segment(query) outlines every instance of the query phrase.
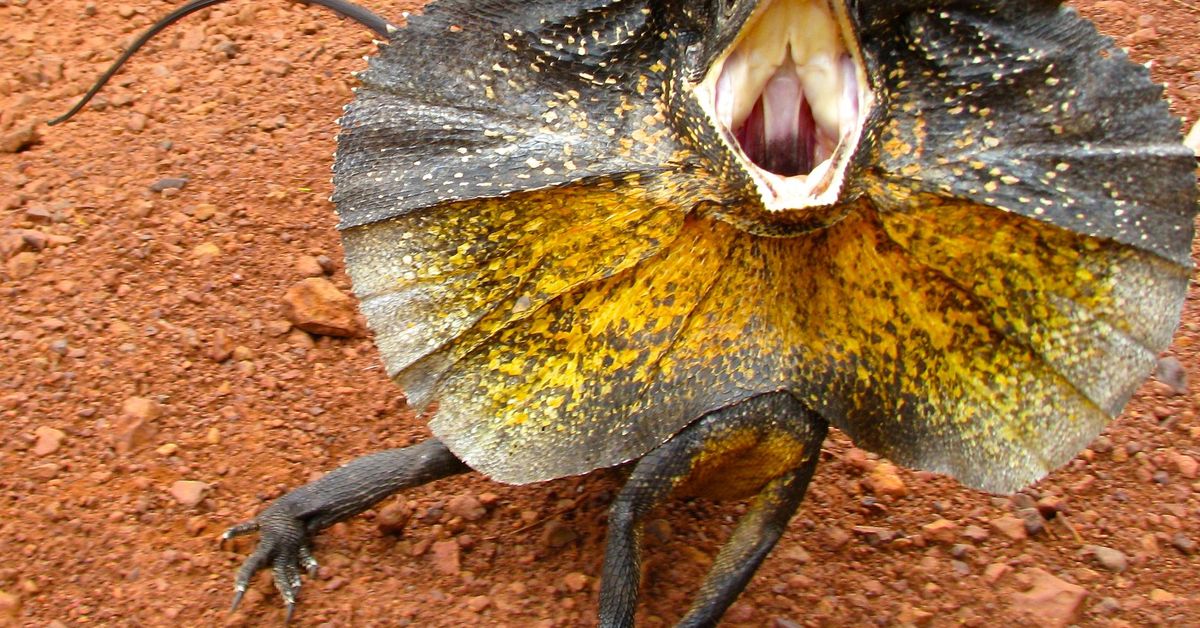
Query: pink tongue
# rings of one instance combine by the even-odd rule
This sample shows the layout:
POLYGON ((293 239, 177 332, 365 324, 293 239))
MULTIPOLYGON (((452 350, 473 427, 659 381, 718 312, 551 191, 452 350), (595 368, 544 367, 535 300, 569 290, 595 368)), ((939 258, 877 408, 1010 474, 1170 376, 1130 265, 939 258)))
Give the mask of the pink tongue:
POLYGON ((816 135, 815 122, 809 105, 804 97, 802 84, 789 58, 768 82, 763 94, 766 143, 766 152, 763 166, 768 170, 786 176, 806 174, 812 170, 816 135))
POLYGON ((742 127, 735 133, 746 155, 761 168, 783 176, 807 175, 814 166, 816 139, 816 124, 810 107, 803 95, 803 87, 789 58, 776 72, 768 82, 761 97, 742 127))

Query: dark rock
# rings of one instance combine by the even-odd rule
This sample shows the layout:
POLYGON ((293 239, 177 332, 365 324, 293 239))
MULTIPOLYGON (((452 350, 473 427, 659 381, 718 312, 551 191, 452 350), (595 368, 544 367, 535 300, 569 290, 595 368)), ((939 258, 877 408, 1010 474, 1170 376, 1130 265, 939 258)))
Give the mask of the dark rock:
POLYGON ((1169 387, 1175 395, 1182 395, 1188 393, 1188 378, 1186 370, 1177 358, 1173 356, 1164 356, 1158 359, 1156 367, 1155 374, 1158 380, 1169 387))
POLYGON ((172 189, 178 190, 184 188, 189 181, 187 178, 163 178, 153 183, 149 186, 149 190, 155 192, 161 192, 165 190, 172 189))
POLYGON ((1196 542, 1181 532, 1174 534, 1171 543, 1173 546, 1182 553, 1189 556, 1195 553, 1197 544, 1196 542))

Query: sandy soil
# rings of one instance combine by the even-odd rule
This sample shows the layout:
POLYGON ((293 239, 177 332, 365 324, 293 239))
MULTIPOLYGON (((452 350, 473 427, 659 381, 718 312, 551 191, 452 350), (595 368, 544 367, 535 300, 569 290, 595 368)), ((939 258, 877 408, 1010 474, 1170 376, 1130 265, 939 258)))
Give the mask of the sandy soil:
MULTIPOLYGON (((383 373, 369 340, 316 338, 290 328, 279 312, 285 290, 326 263, 334 283, 347 289, 328 184, 335 120, 372 43, 363 29, 289 3, 245 1, 194 16, 150 46, 88 112, 66 127, 40 128, 40 141, 19 152, 0 152, 0 238, 26 228, 22 253, 0 249, 0 625, 278 625, 281 604, 267 579, 257 582, 239 613, 228 614, 233 573, 252 545, 217 548, 219 531, 260 511, 267 501, 354 456, 423 439, 428 431, 383 373), (176 176, 189 179, 181 190, 151 191, 151 184, 176 176)), ((893 470, 834 437, 802 512, 726 620, 729 626, 950 625, 1031 625, 1073 620, 1086 626, 1200 625, 1200 427, 1198 390, 1151 380, 1104 437, 1067 467, 1011 499, 966 490, 947 478, 893 470)), ((334 626, 457 625, 469 624, 570 626, 594 624, 606 507, 617 484, 614 471, 533 486, 509 487, 465 475, 410 492, 319 537, 320 575, 304 589, 298 624, 334 626), (397 533, 382 533, 379 520, 408 523, 397 533)), ((0 136, 13 137, 23 123, 61 114, 127 40, 176 3, 0 0, 0 136)), ((1192 0, 1078 3, 1169 86, 1175 112, 1192 123, 1200 114, 1200 11, 1192 0)), ((677 502, 653 521, 641 626, 675 621, 741 505, 677 502)), ((1171 355, 1200 382, 1200 313, 1193 294, 1171 355)), ((400 10, 379 0, 363 3, 389 16, 400 10)))

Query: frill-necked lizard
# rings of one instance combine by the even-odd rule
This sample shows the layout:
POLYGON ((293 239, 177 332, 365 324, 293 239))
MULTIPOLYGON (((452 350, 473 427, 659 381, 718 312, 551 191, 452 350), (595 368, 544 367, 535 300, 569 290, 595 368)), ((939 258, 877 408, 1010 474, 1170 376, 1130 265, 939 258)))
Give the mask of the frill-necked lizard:
MULTIPOLYGON (((671 493, 754 499, 718 557, 681 625, 713 625, 745 586, 802 500, 829 425, 843 429, 859 445, 913 467, 943 472, 984 491, 1015 491, 1073 457, 1124 405, 1170 340, 1186 292, 1195 205, 1194 159, 1147 72, 1056 0, 849 0, 441 0, 401 28, 341 0, 313 1, 368 25, 384 38, 341 122, 333 181, 349 273, 390 375, 418 407, 437 401, 430 440, 358 459, 281 498, 225 538, 258 530, 261 541, 236 578, 238 600, 256 571, 270 567, 291 615, 314 534, 402 489, 472 469, 509 484, 536 482, 636 461, 610 512, 599 619, 604 626, 631 625, 637 599, 642 518, 671 493)), ((153 27, 147 38, 179 17, 222 0, 192 2, 153 27)))

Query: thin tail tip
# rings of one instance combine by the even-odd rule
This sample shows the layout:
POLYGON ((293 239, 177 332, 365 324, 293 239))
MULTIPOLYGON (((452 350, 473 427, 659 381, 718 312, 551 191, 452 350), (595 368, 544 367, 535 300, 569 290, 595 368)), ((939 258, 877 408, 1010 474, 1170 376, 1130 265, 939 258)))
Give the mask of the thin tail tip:
POLYGON ((46 121, 45 124, 48 126, 56 126, 65 122, 69 120, 74 117, 75 113, 73 112, 68 112, 68 113, 51 119, 46 121))

